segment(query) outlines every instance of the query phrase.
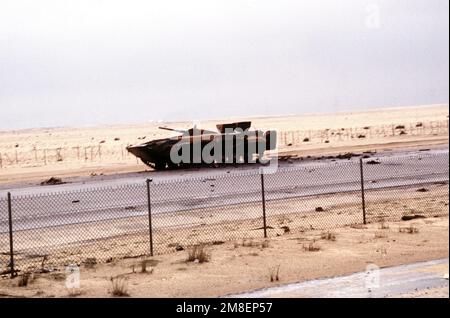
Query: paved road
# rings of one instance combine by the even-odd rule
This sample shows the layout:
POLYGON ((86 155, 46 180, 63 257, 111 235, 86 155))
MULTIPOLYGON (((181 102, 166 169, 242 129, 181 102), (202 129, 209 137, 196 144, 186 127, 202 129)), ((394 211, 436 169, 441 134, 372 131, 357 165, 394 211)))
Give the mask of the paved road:
POLYGON ((446 295, 438 295, 441 297, 448 297, 448 291, 449 283, 448 279, 449 263, 449 259, 443 259, 398 266, 379 269, 373 267, 369 268, 365 271, 345 276, 336 277, 327 279, 320 279, 270 288, 258 290, 250 292, 225 296, 235 298, 273 298, 277 297, 328 298, 373 298, 396 297, 409 297, 424 294, 435 289, 447 289, 446 295))
MULTIPOLYGON (((143 215, 147 214, 147 193, 144 180, 150 176, 153 180, 151 188, 152 211, 156 214, 210 207, 261 201, 261 179, 257 168, 248 166, 232 169, 212 169, 185 171, 175 171, 136 175, 126 178, 87 182, 77 182, 56 186, 38 186, 19 189, 10 189, 13 199, 14 230, 20 230, 143 215)), ((277 173, 265 176, 266 199, 271 200, 320 194, 356 191, 360 190, 360 174, 358 157, 348 160, 299 161, 290 163, 281 163, 277 173)), ((449 181, 448 148, 424 152, 399 152, 387 153, 383 157, 366 159, 364 166, 365 185, 368 190, 388 187, 449 181), (380 164, 367 164, 368 160, 375 160, 380 164)), ((7 214, 6 190, 0 190, 0 234, 8 231, 7 214)))

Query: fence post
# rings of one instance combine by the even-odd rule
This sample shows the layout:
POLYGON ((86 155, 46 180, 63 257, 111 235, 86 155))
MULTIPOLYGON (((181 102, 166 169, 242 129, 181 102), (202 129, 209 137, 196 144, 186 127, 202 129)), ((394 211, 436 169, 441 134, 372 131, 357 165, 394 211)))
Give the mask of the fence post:
POLYGON ((267 238, 267 234, 266 217, 266 212, 265 197, 265 193, 264 176, 264 172, 261 172, 261 188, 262 198, 263 216, 263 222, 264 238, 267 238))
POLYGON ((11 193, 9 192, 7 193, 8 205, 8 213, 9 231, 9 235, 10 255, 10 262, 11 278, 15 277, 14 262, 14 256, 13 241, 13 237, 12 218, 12 210, 11 197, 11 193))
POLYGON ((362 203, 363 219, 363 223, 366 224, 366 215, 365 200, 365 196, 364 181, 363 164, 363 160, 364 159, 360 158, 360 170, 361 188, 362 203))
POLYGON ((148 219, 149 235, 150 251, 150 255, 153 256, 153 246, 152 227, 152 218, 151 205, 150 186, 152 179, 147 179, 146 182, 147 187, 147 191, 148 211, 148 219))

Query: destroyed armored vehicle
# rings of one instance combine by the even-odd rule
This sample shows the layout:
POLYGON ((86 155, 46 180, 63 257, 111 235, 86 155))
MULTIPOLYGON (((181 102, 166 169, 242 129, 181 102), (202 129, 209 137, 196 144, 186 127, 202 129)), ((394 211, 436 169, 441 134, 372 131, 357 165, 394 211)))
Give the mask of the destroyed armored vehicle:
POLYGON ((217 131, 211 131, 203 129, 199 129, 195 127, 187 130, 180 130, 164 127, 158 127, 162 129, 180 133, 181 134, 173 137, 154 140, 141 144, 128 146, 126 149, 131 153, 142 160, 145 164, 156 170, 171 169, 182 167, 209 165, 217 166, 222 164, 253 163, 261 162, 265 155, 265 151, 276 149, 276 131, 270 131, 263 132, 258 130, 250 130, 251 122, 246 121, 226 124, 221 124, 217 125, 217 131))

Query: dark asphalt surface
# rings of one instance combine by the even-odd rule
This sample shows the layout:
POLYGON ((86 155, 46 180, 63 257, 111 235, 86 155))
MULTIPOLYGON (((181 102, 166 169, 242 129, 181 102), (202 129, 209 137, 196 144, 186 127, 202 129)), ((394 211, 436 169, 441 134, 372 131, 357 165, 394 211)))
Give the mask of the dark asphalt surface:
MULTIPOLYGON (((253 202, 261 201, 261 179, 258 168, 254 166, 243 166, 238 168, 200 169, 133 174, 119 178, 75 182, 54 186, 37 186, 0 190, 0 234, 8 231, 6 193, 10 191, 13 198, 13 207, 14 229, 19 230, 145 215, 147 211, 147 193, 145 182, 146 178, 152 178, 151 191, 152 210, 155 214, 253 202)), ((323 160, 280 162, 277 173, 265 175, 266 200, 270 200, 333 193, 340 193, 360 190, 359 157, 348 160, 323 160)), ((410 185, 444 182, 449 181, 449 165, 448 148, 422 152, 392 152, 366 159, 364 164, 365 186, 367 190, 410 185), (371 160, 379 162, 379 164, 367 164, 371 160)))

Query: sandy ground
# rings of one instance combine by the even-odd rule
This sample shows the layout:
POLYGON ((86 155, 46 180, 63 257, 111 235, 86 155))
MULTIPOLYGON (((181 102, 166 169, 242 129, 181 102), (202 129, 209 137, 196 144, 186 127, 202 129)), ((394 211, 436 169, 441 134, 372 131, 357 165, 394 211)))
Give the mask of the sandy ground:
MULTIPOLYGON (((142 171, 148 168, 125 150, 126 145, 142 143, 153 139, 172 136, 171 132, 159 130, 157 126, 173 126, 180 129, 192 127, 192 123, 181 122, 173 123, 151 123, 145 124, 83 128, 68 128, 38 129, 0 132, 0 183, 9 183, 42 180, 51 176, 67 177, 72 176, 98 174, 112 174, 142 171)), ((359 112, 259 118, 251 118, 254 129, 278 129, 279 153, 286 154, 317 155, 361 151, 439 145, 448 143, 448 105, 442 105, 397 108, 359 112)), ((206 121, 197 124, 203 128, 215 129, 215 125, 224 121, 206 121)), ((237 120, 250 120, 247 118, 224 120, 227 122, 237 120)))
MULTIPOLYGON (((112 277, 121 279, 127 294, 133 297, 214 297, 295 282, 347 274, 364 270, 369 263, 373 263, 380 267, 392 266, 426 260, 437 259, 448 257, 449 244, 448 217, 440 217, 403 222, 386 222, 383 227, 379 224, 370 224, 364 227, 344 227, 331 232, 333 239, 327 239, 323 231, 309 231, 304 233, 288 234, 266 240, 260 239, 230 242, 219 245, 210 245, 205 248, 209 256, 209 261, 204 263, 194 262, 187 262, 188 251, 182 251, 146 259, 147 273, 141 273, 143 259, 127 259, 87 266, 83 265, 80 269, 80 286, 78 290, 69 291, 65 286, 67 274, 64 270, 46 274, 34 274, 29 281, 27 287, 18 287, 20 278, 0 280, 0 295, 7 297, 69 297, 73 296, 90 297, 112 297, 112 277), (412 227, 418 230, 416 234, 401 233, 398 227, 412 227), (316 247, 314 251, 308 250, 309 246, 316 247), (275 275, 279 266, 278 281, 275 275), (272 273, 275 281, 269 279, 272 273)), ((417 294, 409 297, 421 297, 427 295, 417 294)), ((435 296, 441 295, 436 291, 435 296)))
MULTIPOLYGON (((81 267, 81 282, 80 297, 111 297, 111 277, 121 276, 125 279, 129 294, 134 297, 214 297, 283 284, 362 271, 368 263, 374 263, 381 267, 448 257, 448 185, 429 185, 426 193, 418 192, 415 187, 368 192, 368 220, 372 223, 365 226, 361 225, 361 210, 357 194, 333 195, 270 202, 271 211, 278 211, 268 216, 269 239, 263 239, 261 227, 263 220, 255 215, 260 210, 249 204, 226 210, 227 220, 211 218, 211 211, 204 210, 164 215, 154 221, 157 228, 154 234, 156 253, 164 253, 154 257, 140 256, 148 253, 148 234, 145 230, 145 219, 124 220, 82 225, 83 230, 80 236, 80 226, 67 226, 44 230, 19 232, 16 236, 17 263, 28 261, 28 267, 22 267, 22 272, 40 272, 43 255, 48 255, 43 267, 54 270, 50 274, 33 274, 35 279, 26 287, 17 287, 20 277, 12 280, 6 277, 0 280, 0 295, 6 296, 49 297, 66 297, 71 295, 65 287, 66 274, 64 265, 75 263, 81 267), (211 260, 206 263, 186 262, 190 245, 204 243, 211 260), (402 215, 420 214, 428 217, 411 221, 399 221, 402 215), (270 271, 280 265, 280 281, 270 282, 270 271), (140 274, 142 260, 148 260, 152 273, 140 274), (81 238, 86 239, 90 235, 95 239, 110 237, 95 241, 89 240, 80 243, 81 238), (313 211, 319 204, 326 210, 320 213, 313 211), (93 257, 99 264, 92 266, 86 266, 93 257), (404 233, 405 229, 417 229, 418 233, 404 233), (32 240, 36 245, 31 249, 24 249, 32 240), (175 252, 177 245, 184 246, 184 250, 175 252), (319 251, 307 251, 310 245, 319 251), (176 228, 174 224, 186 224, 176 228), (251 218, 242 220, 242 215, 251 218), (55 237, 60 238, 55 246, 55 237)), ((4 252, 2 263, 8 262, 4 252)), ((8 249, 5 244, 0 250, 8 249)))

